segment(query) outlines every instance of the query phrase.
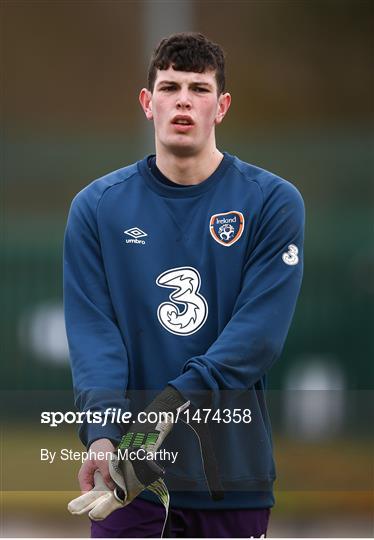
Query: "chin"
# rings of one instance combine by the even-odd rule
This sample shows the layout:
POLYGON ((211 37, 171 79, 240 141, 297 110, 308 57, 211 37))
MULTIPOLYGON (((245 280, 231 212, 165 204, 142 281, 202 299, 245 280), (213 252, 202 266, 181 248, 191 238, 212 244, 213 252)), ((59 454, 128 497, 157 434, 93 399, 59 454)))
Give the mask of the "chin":
POLYGON ((190 139, 178 140, 176 142, 175 138, 174 141, 166 141, 163 145, 166 151, 179 157, 190 157, 198 154, 201 149, 200 146, 195 143, 190 139))
POLYGON ((195 155, 198 154, 198 149, 196 145, 193 145, 189 142, 184 144, 179 143, 175 143, 169 144, 164 145, 166 150, 171 153, 179 157, 190 157, 195 155))

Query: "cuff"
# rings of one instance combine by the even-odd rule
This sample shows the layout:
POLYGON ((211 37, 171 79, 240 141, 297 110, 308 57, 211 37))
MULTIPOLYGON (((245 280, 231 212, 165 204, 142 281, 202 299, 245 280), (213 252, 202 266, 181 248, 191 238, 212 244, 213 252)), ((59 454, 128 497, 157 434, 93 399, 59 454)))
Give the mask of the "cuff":
POLYGON ((81 427, 79 431, 79 435, 81 440, 86 447, 88 449, 92 443, 96 440, 104 438, 109 439, 116 447, 124 434, 125 429, 121 426, 117 424, 106 425, 105 427, 97 424, 91 425, 93 424, 84 423, 81 427))
POLYGON ((212 390, 208 388, 204 385, 204 381, 201 375, 196 369, 191 368, 175 379, 169 382, 168 384, 176 389, 185 399, 190 401, 196 408, 211 405, 212 401, 212 390))

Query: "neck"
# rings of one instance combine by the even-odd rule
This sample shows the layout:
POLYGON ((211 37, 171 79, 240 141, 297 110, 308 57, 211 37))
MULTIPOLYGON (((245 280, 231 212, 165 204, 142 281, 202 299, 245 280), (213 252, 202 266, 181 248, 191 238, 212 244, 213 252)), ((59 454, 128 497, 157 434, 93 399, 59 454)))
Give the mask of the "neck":
POLYGON ((156 165, 167 178, 176 183, 190 185, 199 184, 208 178, 218 167, 224 155, 215 147, 201 154, 189 156, 179 156, 168 152, 160 151, 156 146, 156 165))

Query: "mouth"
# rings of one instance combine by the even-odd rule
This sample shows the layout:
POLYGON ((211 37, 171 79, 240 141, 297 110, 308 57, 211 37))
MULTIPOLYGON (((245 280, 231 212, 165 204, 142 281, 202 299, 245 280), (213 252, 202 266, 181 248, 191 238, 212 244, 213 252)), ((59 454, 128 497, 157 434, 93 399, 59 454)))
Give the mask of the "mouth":
POLYGON ((178 115, 174 117, 172 121, 172 125, 176 127, 179 131, 187 131, 193 127, 194 126, 194 122, 190 116, 184 115, 178 115))
POLYGON ((192 125, 195 123, 194 122, 191 116, 187 115, 177 115, 173 118, 172 122, 173 124, 180 125, 192 125))

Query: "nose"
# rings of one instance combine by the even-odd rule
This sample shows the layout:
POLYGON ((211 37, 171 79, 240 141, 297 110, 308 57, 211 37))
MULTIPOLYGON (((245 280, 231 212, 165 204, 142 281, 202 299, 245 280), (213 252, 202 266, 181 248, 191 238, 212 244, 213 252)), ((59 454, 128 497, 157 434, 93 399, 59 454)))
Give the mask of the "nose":
POLYGON ((189 95, 187 91, 181 91, 178 96, 177 99, 177 104, 176 102, 177 109, 182 110, 184 109, 189 110, 191 109, 191 103, 189 95))

